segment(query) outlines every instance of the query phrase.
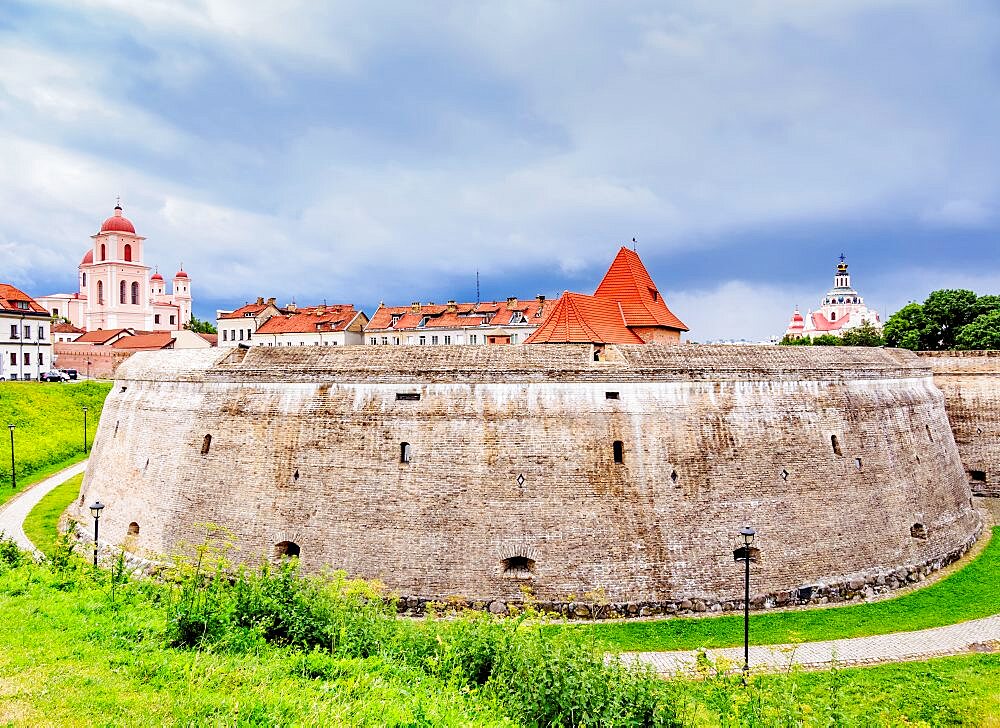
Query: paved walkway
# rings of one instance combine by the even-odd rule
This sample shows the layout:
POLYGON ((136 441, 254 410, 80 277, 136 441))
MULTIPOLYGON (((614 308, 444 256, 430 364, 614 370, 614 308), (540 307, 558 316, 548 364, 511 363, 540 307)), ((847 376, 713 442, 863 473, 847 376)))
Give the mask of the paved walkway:
POLYGON ((26 536, 23 530, 23 523, 28 514, 41 499, 56 487, 72 477, 83 472, 88 464, 85 460, 61 471, 40 482, 30 486, 12 500, 0 507, 0 532, 14 539, 21 548, 34 554, 36 558, 40 558, 41 554, 26 536))
MULTIPOLYGON (((793 645, 751 646, 749 656, 751 669, 763 671, 780 671, 794 664, 807 669, 828 668, 835 662, 839 666, 911 661, 977 651, 1000 651, 1000 614, 956 624, 924 630, 793 645)), ((623 661, 648 663, 660 674, 669 675, 694 671, 698 652, 694 651, 674 652, 644 652, 623 654, 623 661)), ((743 647, 707 650, 707 655, 713 662, 724 658, 735 670, 743 666, 743 647)))

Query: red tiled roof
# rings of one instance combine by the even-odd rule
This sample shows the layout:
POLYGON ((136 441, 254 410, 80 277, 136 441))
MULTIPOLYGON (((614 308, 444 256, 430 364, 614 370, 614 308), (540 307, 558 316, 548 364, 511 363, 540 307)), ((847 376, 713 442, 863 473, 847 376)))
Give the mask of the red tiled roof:
POLYGON ((53 324, 51 329, 53 333, 85 333, 84 329, 78 328, 70 323, 61 321, 53 324))
POLYGON ((93 262, 93 249, 88 249, 81 261, 80 266, 94 263, 93 262))
POLYGON ((831 322, 820 312, 812 312, 812 318, 813 326, 818 331, 836 331, 841 329, 850 319, 850 313, 846 314, 841 318, 835 321, 831 322))
POLYGON ((577 293, 565 292, 549 315, 538 329, 527 339, 524 343, 644 343, 643 339, 633 332, 625 323, 621 308, 616 301, 598 298, 577 293))
POLYGON ((258 328, 255 335, 294 333, 312 333, 342 331, 357 317, 360 312, 354 309, 353 305, 347 304, 322 307, 313 307, 301 309, 280 315, 273 316, 258 328))
POLYGON ((594 297, 614 300, 620 303, 626 324, 633 327, 643 327, 658 326, 685 331, 689 330, 668 308, 636 252, 622 247, 595 292, 594 297))
POLYGON ((494 302, 442 304, 421 304, 419 312, 413 312, 412 306, 380 306, 375 312, 366 328, 367 332, 387 330, 395 331, 452 328, 467 328, 485 326, 508 326, 515 313, 523 315, 527 324, 538 325, 554 307, 555 302, 536 298, 494 302), (399 316, 397 323, 392 325, 392 316, 399 316), (426 317, 425 326, 418 326, 426 317))
POLYGON ((233 319, 244 318, 247 313, 251 314, 255 316, 265 309, 271 304, 248 304, 233 311, 228 313, 221 314, 218 319, 233 319))
POLYGON ((39 304, 32 298, 12 285, 6 284, 0 284, 0 310, 11 311, 18 313, 30 312, 48 314, 47 310, 39 304), (18 305, 19 302, 28 304, 26 308, 18 305))
POLYGON ((131 221, 122 216, 122 208, 116 205, 113 215, 105 220, 101 227, 101 232, 115 231, 135 234, 135 229, 131 221))
POLYGON ((153 332, 147 333, 137 334, 133 336, 124 337, 114 342, 110 347, 118 349, 141 350, 158 350, 173 347, 173 338, 170 332, 153 332))
POLYGON ((218 346, 218 334, 204 333, 199 332, 198 335, 206 341, 212 346, 218 346))
POLYGON ((86 332, 76 339, 74 343, 90 343, 102 345, 119 335, 123 334, 130 336, 131 334, 128 329, 121 328, 108 330, 99 329, 86 332))

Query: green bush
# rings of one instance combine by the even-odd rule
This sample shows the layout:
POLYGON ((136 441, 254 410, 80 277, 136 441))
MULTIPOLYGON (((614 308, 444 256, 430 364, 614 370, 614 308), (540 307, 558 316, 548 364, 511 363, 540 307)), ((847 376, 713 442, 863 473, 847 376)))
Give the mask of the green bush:
POLYGON ((4 533, 0 530, 0 571, 4 571, 10 568, 14 568, 20 565, 26 557, 12 538, 6 537, 4 533))

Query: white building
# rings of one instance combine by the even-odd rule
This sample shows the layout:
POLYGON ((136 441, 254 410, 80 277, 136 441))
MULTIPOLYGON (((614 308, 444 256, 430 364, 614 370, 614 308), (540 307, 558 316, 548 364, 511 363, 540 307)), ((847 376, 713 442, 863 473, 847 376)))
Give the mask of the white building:
POLYGON ((553 303, 547 303, 543 295, 525 301, 512 296, 501 302, 460 303, 450 301, 444 305, 414 302, 410 306, 392 307, 380 305, 365 328, 365 343, 369 345, 450 345, 521 344, 538 328, 553 303))
POLYGON ((275 303, 275 298, 269 298, 265 301, 262 297, 258 297, 255 303, 246 305, 232 311, 217 310, 216 324, 218 335, 218 347, 235 347, 242 343, 250 345, 254 334, 260 326, 273 316, 277 315, 283 312, 275 303))
POLYGON ((826 294, 819 308, 815 311, 810 310, 804 318, 796 307, 785 333, 789 338, 814 337, 826 334, 840 336, 845 331, 866 323, 880 329, 882 325, 878 312, 866 306, 863 299, 851 285, 851 280, 845 258, 842 254, 835 274, 834 285, 826 294))
POLYGON ((363 343, 363 332, 368 319, 364 312, 355 310, 352 304, 321 306, 288 310, 271 317, 254 332, 251 344, 262 346, 334 346, 359 345, 363 343))
POLYGON ((112 216, 104 221, 78 267, 78 292, 41 296, 36 299, 53 317, 64 317, 77 327, 87 330, 125 328, 147 331, 169 331, 182 329, 191 320, 192 306, 190 278, 183 268, 174 275, 171 293, 167 292, 163 277, 158 273, 150 274, 150 267, 143 262, 145 238, 136 234, 134 224, 123 216, 121 205, 116 205, 112 216))
POLYGON ((46 309, 22 291, 8 284, 0 284, 0 380, 37 380, 51 368, 52 362, 51 319, 46 309))

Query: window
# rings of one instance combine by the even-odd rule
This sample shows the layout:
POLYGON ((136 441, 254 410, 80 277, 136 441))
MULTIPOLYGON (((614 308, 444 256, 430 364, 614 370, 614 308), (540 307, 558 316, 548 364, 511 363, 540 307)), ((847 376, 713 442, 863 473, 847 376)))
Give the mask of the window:
POLYGON ((530 579, 535 568, 535 564, 534 560, 526 556, 511 556, 502 560, 501 564, 504 577, 519 579, 530 579))
POLYGON ((429 318, 425 316, 420 320, 418 324, 418 328, 422 328, 426 326, 428 322, 429 318))
POLYGON ((138 535, 140 530, 137 522, 131 522, 128 527, 128 535, 138 535))
POLYGON ((82 286, 85 288, 87 284, 87 274, 85 271, 82 275, 82 286))
POLYGON ((38 357, 38 363, 40 366, 44 366, 44 354, 39 352, 38 357))
POLYGON ((449 335, 445 335, 444 338, 444 344, 446 345, 450 345, 451 343, 451 338, 453 338, 449 335))
POLYGON ((407 442, 401 442, 400 445, 400 463, 407 464, 411 462, 411 445, 407 442))
POLYGON ((517 344, 518 334, 515 333, 510 335, 510 343, 515 344, 517 344))
POLYGON ((439 338, 436 334, 431 337, 431 344, 436 346, 439 342, 439 338))
POLYGON ((654 288, 649 288, 650 294, 651 292, 652 299, 654 302, 658 301, 659 296, 658 291, 654 288))
POLYGON ((832 449, 835 455, 842 456, 842 451, 837 435, 833 434, 831 437, 831 443, 832 449))
POLYGON ((381 336, 381 344, 384 345, 388 345, 388 338, 387 336, 383 336, 382 338, 381 336))
POLYGON ((426 345, 426 336, 422 335, 420 336, 419 337, 419 345, 426 345))
POLYGON ((29 353, 24 353, 23 356, 23 362, 26 366, 31 364, 31 354, 29 353))
POLYGON ((618 464, 623 463, 623 442, 617 440, 613 442, 613 452, 614 462, 618 464))
POLYGON ((43 326, 39 326, 38 329, 38 339, 41 340, 45 340, 45 330, 43 326))
POLYGON ((11 324, 10 338, 13 339, 18 339, 19 337, 18 332, 18 328, 16 324, 12 325, 11 324))
POLYGON ((401 317, 401 315, 397 314, 391 316, 391 326, 395 326, 397 324, 401 317))
POLYGON ((469 337, 469 343, 472 344, 477 344, 477 335, 475 334, 470 334, 469 337))
POLYGON ((239 330, 239 339, 240 341, 244 340, 244 330, 240 329, 242 330, 239 330))
POLYGON ((160 322, 160 314, 155 314, 154 317, 154 322, 155 324, 159 324, 160 322))
POLYGON ((831 322, 836 320, 836 312, 831 312, 831 316, 830 318, 831 322))
POLYGON ((103 281, 99 280, 97 283, 97 300, 99 305, 104 305, 104 298, 103 281))
POLYGON ((100 249, 100 260, 103 261, 106 259, 106 248, 105 244, 102 243, 100 249))
POLYGON ((128 262, 132 262, 132 249, 130 244, 125 244, 124 249, 124 260, 128 262))
POLYGON ((210 450, 212 440, 212 436, 210 434, 206 434, 203 439, 201 450, 201 454, 204 455, 208 454, 210 450))
POLYGON ((613 400, 619 400, 620 396, 619 392, 615 391, 606 391, 605 395, 606 399, 613 400))
POLYGON ((376 345, 377 343, 377 337, 370 337, 369 343, 371 344, 369 345, 376 345))
POLYGON ((299 558, 301 551, 299 545, 294 542, 288 541, 284 541, 275 545, 274 550, 274 555, 275 559, 280 560, 284 558, 299 558))
POLYGON ((969 470, 970 479, 974 482, 983 483, 987 483, 987 476, 985 471, 977 470, 969 470))
POLYGON ((420 401, 420 393, 410 392, 396 392, 396 401, 420 401))
POLYGON ((228 330, 223 329, 221 333, 222 333, 222 340, 227 342, 228 338, 228 330))
POLYGON ((24 325, 23 330, 24 337, 27 341, 31 339, 31 326, 29 325, 24 325))
POLYGON ((55 317, 59 317, 59 309, 57 308, 53 308, 52 311, 52 316, 55 317))
POLYGON ((127 286, 125 281, 120 281, 120 303, 125 305, 126 301, 126 290, 127 286))
POLYGON ((172 325, 176 323, 176 316, 172 314, 169 318, 169 323, 172 325))
POLYGON ((10 363, 12 366, 16 366, 17 362, 16 355, 17 357, 16 353, 10 353, 10 363))
POLYGON ((923 540, 927 539, 928 535, 926 526, 921 523, 914 523, 911 527, 910 531, 911 537, 923 540))
POLYGON ((135 305, 139 305, 139 286, 138 282, 133 282, 131 285, 131 304, 135 305))

